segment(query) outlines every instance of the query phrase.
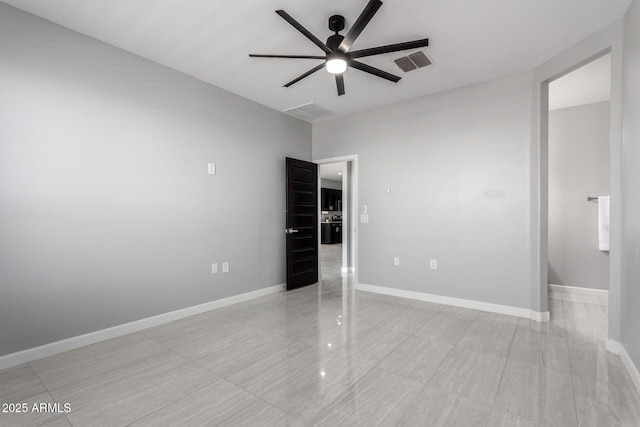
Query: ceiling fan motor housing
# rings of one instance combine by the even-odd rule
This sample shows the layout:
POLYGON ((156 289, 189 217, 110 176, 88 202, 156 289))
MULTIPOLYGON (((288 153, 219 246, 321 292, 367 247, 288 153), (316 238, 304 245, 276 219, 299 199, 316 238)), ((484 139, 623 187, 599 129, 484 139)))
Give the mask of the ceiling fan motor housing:
POLYGON ((328 48, 335 52, 340 44, 344 38, 345 37, 336 33, 328 38, 326 44, 328 48))
POLYGON ((342 31, 345 27, 345 19, 343 16, 339 15, 334 15, 330 17, 329 16, 328 24, 328 28, 332 31, 338 33, 336 32, 342 31))

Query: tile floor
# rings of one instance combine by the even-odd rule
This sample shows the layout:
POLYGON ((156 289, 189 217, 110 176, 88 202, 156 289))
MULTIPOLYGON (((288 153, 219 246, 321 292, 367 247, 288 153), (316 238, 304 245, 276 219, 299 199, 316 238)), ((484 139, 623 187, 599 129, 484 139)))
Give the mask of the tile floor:
POLYGON ((38 413, 16 414, 0 413, 1 426, 98 426, 121 425, 146 426, 195 425, 254 426, 577 426, 640 426, 640 398, 619 359, 605 351, 607 307, 600 301, 551 294, 552 322, 543 324, 517 318, 356 291, 350 282, 326 268, 323 283, 287 293, 274 294, 37 361, 0 372, 0 402, 51 403, 70 404, 71 411, 65 414, 38 413))

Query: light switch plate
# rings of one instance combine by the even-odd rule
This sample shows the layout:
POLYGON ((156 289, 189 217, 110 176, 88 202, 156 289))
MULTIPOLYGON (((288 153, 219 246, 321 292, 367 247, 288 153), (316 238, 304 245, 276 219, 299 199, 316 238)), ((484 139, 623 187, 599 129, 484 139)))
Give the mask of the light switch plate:
POLYGON ((212 263, 211 266, 211 273, 213 274, 217 274, 218 272, 218 264, 216 263, 212 263))
POLYGON ((362 214, 366 214, 367 212, 367 205, 362 205, 362 214))
POLYGON ((208 166, 208 174, 213 175, 217 174, 216 173, 216 167, 215 163, 209 163, 208 166))
POLYGON ((229 262, 223 262, 222 267, 222 272, 224 273, 228 273, 229 271, 229 262))
POLYGON ((361 215, 360 219, 361 223, 368 223, 369 221, 369 219, 368 214, 361 214, 361 215))

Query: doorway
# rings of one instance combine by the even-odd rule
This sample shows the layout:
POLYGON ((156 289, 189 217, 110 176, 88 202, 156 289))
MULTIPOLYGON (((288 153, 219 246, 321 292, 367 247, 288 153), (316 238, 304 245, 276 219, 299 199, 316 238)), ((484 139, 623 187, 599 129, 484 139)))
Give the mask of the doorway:
POLYGON ((319 268, 321 280, 328 283, 334 281, 340 284, 342 277, 357 277, 357 248, 356 225, 357 203, 357 155, 341 157, 317 160, 314 162, 318 164, 319 199, 320 245, 319 268))
POLYGON ((604 345, 608 337, 609 267, 609 202, 612 180, 610 156, 611 150, 611 53, 605 52, 582 65, 546 83, 548 101, 547 122, 546 185, 546 261, 549 302, 552 323, 557 316, 565 317, 567 328, 574 324, 575 334, 585 333, 604 345))

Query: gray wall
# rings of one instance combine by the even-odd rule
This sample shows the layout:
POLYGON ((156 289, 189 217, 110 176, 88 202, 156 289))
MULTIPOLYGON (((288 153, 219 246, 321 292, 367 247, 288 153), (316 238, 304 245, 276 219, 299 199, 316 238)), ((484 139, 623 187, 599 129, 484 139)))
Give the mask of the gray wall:
POLYGON ((636 367, 640 369, 640 311, 637 306, 640 301, 640 169, 640 109, 640 2, 633 0, 625 20, 623 99, 623 236, 622 327, 622 342, 636 367))
POLYGON ((369 223, 359 224, 359 281, 363 283, 532 309, 530 286, 529 179, 532 105, 531 74, 519 75, 425 97, 365 113, 322 122, 313 126, 313 159, 359 154, 359 205, 368 205, 369 223), (438 270, 428 269, 431 258, 438 260, 438 270), (400 256, 400 267, 394 267, 393 259, 400 256))
POLYGON ((0 3, 0 226, 0 356, 9 353, 166 312, 283 283, 284 275, 284 156, 311 159, 311 129, 310 125, 179 73, 19 11, 0 3), (211 262, 230 261, 231 273, 211 275, 211 262), (208 162, 217 163, 218 175, 206 175, 208 162))
POLYGON ((548 279, 550 284, 601 289, 609 289, 609 252, 603 252, 598 249, 598 202, 586 202, 586 196, 609 195, 609 101, 549 111, 549 229, 548 252, 549 272, 548 279))

